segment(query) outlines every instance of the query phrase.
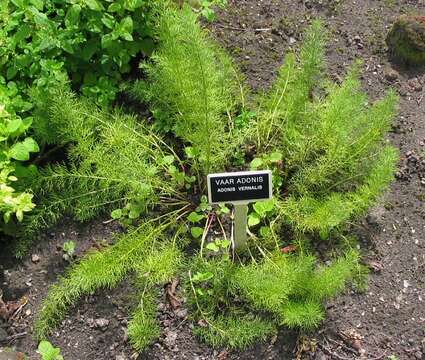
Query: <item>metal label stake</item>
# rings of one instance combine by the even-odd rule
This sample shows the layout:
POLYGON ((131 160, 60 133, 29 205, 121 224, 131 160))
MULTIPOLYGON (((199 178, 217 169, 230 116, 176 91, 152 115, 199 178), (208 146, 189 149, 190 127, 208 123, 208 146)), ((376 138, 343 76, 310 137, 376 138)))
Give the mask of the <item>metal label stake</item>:
POLYGON ((235 204, 234 207, 234 250, 238 250, 242 249, 246 247, 247 239, 247 222, 248 204, 235 204))

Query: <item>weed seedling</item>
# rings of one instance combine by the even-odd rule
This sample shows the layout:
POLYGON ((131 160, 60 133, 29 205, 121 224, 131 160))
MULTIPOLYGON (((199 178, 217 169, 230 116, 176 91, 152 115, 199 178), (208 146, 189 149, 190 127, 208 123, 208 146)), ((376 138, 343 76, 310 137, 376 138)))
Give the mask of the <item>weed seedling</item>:
POLYGON ((73 260, 75 253, 75 251, 76 245, 74 241, 66 241, 63 245, 63 254, 62 256, 65 261, 70 262, 73 260))
POLYGON ((60 348, 55 348, 49 341, 45 341, 45 340, 40 342, 38 348, 38 352, 43 360, 64 360, 63 355, 62 357, 60 348))

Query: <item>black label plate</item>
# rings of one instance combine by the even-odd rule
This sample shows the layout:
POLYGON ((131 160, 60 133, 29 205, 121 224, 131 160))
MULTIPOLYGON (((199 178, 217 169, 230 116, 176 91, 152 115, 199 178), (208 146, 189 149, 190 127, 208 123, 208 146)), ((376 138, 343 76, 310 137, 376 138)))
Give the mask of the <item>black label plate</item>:
POLYGON ((270 199, 272 196, 272 176, 271 171, 267 170, 268 171, 252 171, 228 173, 211 174, 207 176, 208 188, 208 197, 210 203, 247 203, 270 199))

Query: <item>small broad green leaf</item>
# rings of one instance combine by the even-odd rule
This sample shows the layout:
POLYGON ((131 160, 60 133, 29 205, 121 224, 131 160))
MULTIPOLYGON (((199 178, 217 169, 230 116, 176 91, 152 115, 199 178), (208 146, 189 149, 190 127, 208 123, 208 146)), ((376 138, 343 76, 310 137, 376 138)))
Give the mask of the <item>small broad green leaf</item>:
POLYGON ((123 216, 123 212, 122 209, 116 209, 111 212, 111 217, 114 219, 118 219, 122 217, 123 216))
POLYGON ((143 207, 139 204, 134 203, 130 204, 128 216, 131 219, 138 219, 143 211, 143 207))
POLYGON ((186 157, 189 159, 195 158, 197 155, 197 154, 196 150, 192 147, 185 147, 184 152, 185 150, 186 157))
POLYGON ((228 214, 230 213, 230 209, 225 205, 221 204, 219 204, 219 209, 222 214, 228 214))
POLYGON ((16 213, 16 217, 19 222, 22 222, 23 218, 23 211, 21 210, 17 210, 16 213))
POLYGON ((107 11, 110 12, 117 12, 121 10, 121 4, 119 2, 115 2, 113 3, 109 6, 107 11))
POLYGON ((126 33, 122 33, 121 37, 125 40, 128 41, 132 41, 134 40, 132 35, 130 33, 124 32, 126 33))
POLYGON ((42 0, 30 0, 30 3, 35 6, 38 10, 42 11, 44 7, 44 1, 42 0))
POLYGON ((188 177, 190 176, 185 176, 185 181, 190 184, 194 183, 196 181, 196 177, 194 176, 192 176, 188 177))
POLYGON ((25 8, 23 7, 28 5, 24 3, 24 0, 11 0, 12 3, 19 8, 25 8))
POLYGON ((12 120, 7 124, 7 132, 10 134, 14 133, 19 130, 22 125, 23 125, 23 121, 19 118, 16 118, 12 120))
POLYGON ((70 28, 78 25, 80 18, 80 14, 82 9, 80 5, 79 4, 75 4, 70 7, 69 8, 66 14, 65 19, 65 27, 70 28))
POLYGON ((230 247, 231 243, 229 240, 225 239, 224 239, 220 241, 220 246, 224 249, 226 249, 230 247))
POLYGON ((201 288, 197 288, 196 291, 196 293, 200 296, 205 296, 205 291, 201 288))
POLYGON ((266 226, 262 226, 259 231, 260 235, 265 238, 267 238, 269 235, 270 237, 271 231, 270 227, 266 226))
POLYGON ((53 347, 53 346, 50 342, 46 341, 41 341, 38 347, 38 351, 41 356, 43 360, 63 360, 63 358, 60 354, 60 349, 58 348, 53 347))
POLYGON ((191 233, 194 238, 198 238, 203 234, 204 230, 203 228, 197 227, 192 227, 191 229, 191 233))
MULTIPOLYGON (((81 56, 85 61, 89 61, 93 56, 99 48, 99 44, 97 40, 95 39, 91 39, 82 47, 81 52, 81 56)), ((102 48, 103 46, 103 36, 102 38, 102 48)), ((104 37, 107 36, 106 34, 104 37)))
POLYGON ((36 141, 33 138, 29 137, 27 138, 25 138, 24 142, 23 142, 26 148, 29 152, 37 152, 40 150, 38 145, 36 141))
POLYGON ((76 245, 74 241, 66 241, 63 245, 63 251, 67 253, 68 255, 72 256, 75 252, 76 245))
POLYGON ((162 164, 169 165, 173 164, 174 160, 174 156, 170 155, 163 157, 162 160, 162 164))
POLYGON ((258 214, 256 213, 251 213, 248 217, 248 226, 251 227, 255 226, 259 224, 261 220, 258 214))
POLYGON ((8 68, 6 74, 7 79, 10 80, 14 78, 18 72, 18 68, 12 63, 8 68))
POLYGON ((61 44, 62 49, 63 49, 70 54, 74 54, 75 52, 71 42, 69 40, 67 41, 63 41, 61 44))
POLYGON ((268 160, 271 162, 277 162, 281 161, 283 157, 282 153, 278 152, 274 152, 272 153, 268 156, 268 160))
POLYGON ((201 11, 202 16, 208 21, 210 22, 214 21, 216 16, 214 10, 209 7, 210 6, 205 6, 201 11))
POLYGON ((9 153, 9 157, 20 161, 25 161, 29 160, 30 154, 32 152, 38 152, 39 150, 38 144, 36 143, 34 139, 30 138, 26 138, 23 142, 19 142, 15 144, 10 148, 9 153))
POLYGON ((32 30, 30 26, 26 24, 22 24, 24 25, 20 26, 16 33, 13 37, 13 42, 14 46, 18 45, 19 43, 31 35, 31 32, 32 30))
POLYGON ((202 204, 203 203, 208 203, 208 197, 206 195, 202 195, 200 200, 202 204))
POLYGON ((102 18, 102 22, 107 28, 112 29, 114 28, 115 21, 113 17, 114 16, 108 15, 110 14, 105 14, 102 18))
POLYGON ((218 244, 213 243, 209 243, 206 247, 207 249, 212 251, 214 252, 218 252, 220 250, 219 246, 216 245, 218 244))
POLYGON ((255 159, 251 161, 250 165, 251 169, 257 169, 261 166, 263 165, 263 160, 260 158, 255 158, 255 159))
POLYGON ((25 166, 21 163, 16 163, 15 166, 15 170, 14 172, 16 176, 20 179, 21 178, 35 178, 40 175, 39 174, 38 170, 36 165, 32 164, 28 166, 25 166))
POLYGON ((11 211, 6 211, 3 215, 4 224, 5 223, 7 224, 10 220, 12 213, 11 211))
POLYGON ((133 21, 131 17, 129 16, 125 17, 127 18, 122 19, 119 26, 120 28, 120 32, 123 33, 127 33, 132 34, 133 30, 133 21))
POLYGON ((253 207, 255 211, 259 216, 264 217, 266 216, 268 212, 271 212, 274 208, 274 203, 273 199, 271 199, 269 200, 260 202, 256 202, 253 206, 253 207))
POLYGON ((215 275, 211 272, 206 272, 200 273, 202 272, 198 272, 192 277, 192 281, 195 282, 204 282, 209 280, 213 278, 214 276, 215 275))
POLYGON ((198 223, 200 221, 205 218, 205 216, 204 214, 200 214, 196 212, 191 212, 187 218, 187 220, 193 223, 198 223))
POLYGON ((103 10, 103 6, 96 0, 84 0, 85 3, 90 9, 95 11, 99 11, 103 10))

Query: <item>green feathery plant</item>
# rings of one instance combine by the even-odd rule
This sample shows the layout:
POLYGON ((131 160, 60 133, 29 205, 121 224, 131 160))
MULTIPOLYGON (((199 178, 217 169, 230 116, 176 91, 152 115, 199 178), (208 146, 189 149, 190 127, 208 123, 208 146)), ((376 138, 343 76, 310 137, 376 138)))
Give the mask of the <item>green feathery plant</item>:
POLYGON ((177 13, 174 9, 167 9, 159 21, 158 32, 159 45, 150 62, 143 63, 142 67, 146 72, 148 80, 136 82, 130 92, 135 98, 149 103, 156 120, 155 124, 161 131, 171 131, 192 147, 192 160, 196 169, 206 174, 223 168, 232 150, 240 144, 240 139, 237 135, 232 116, 243 100, 241 93, 240 76, 228 56, 211 40, 206 32, 200 31, 197 22, 197 17, 186 5, 182 11, 177 13))
POLYGON ((158 336, 159 328, 155 320, 155 300, 157 286, 166 283, 181 268, 184 273, 184 290, 194 319, 201 325, 194 330, 202 339, 215 346, 244 347, 275 332, 279 325, 308 330, 318 326, 324 317, 324 302, 338 294, 362 273, 358 253, 349 247, 334 250, 330 266, 324 266, 314 254, 314 248, 300 238, 313 239, 310 233, 325 235, 333 228, 340 228, 371 205, 391 180, 396 160, 396 151, 382 140, 395 113, 396 97, 392 94, 370 106, 360 89, 358 65, 353 68, 342 85, 334 85, 322 78, 324 58, 323 27, 316 21, 310 29, 298 61, 295 55, 288 55, 274 87, 260 98, 256 111, 250 111, 245 103, 244 88, 239 74, 228 58, 200 27, 195 14, 187 6, 182 9, 165 7, 157 28, 159 46, 151 61, 142 65, 148 80, 129 87, 132 97, 150 105, 155 119, 152 125, 120 111, 106 113, 87 101, 75 98, 68 90, 59 91, 46 108, 51 127, 57 134, 57 142, 69 148, 69 163, 48 167, 34 186, 39 206, 26 225, 27 234, 33 234, 45 225, 52 225, 64 212, 85 221, 101 212, 112 210, 113 217, 131 225, 128 232, 118 237, 114 246, 87 255, 53 286, 39 313, 35 333, 41 340, 61 321, 68 310, 81 296, 102 287, 113 287, 130 272, 135 274, 140 301, 132 316, 129 328, 131 342, 137 350, 142 350, 158 336), (250 217, 250 243, 247 251, 231 258, 228 238, 223 223, 229 216, 228 207, 211 207, 202 195, 204 179, 208 172, 230 168, 233 155, 239 151, 237 158, 247 168, 253 151, 257 154, 251 165, 271 167, 275 175, 273 201, 254 205, 250 217), (185 241, 192 236, 200 245, 199 254, 184 262, 185 241), (247 154, 239 154, 245 144, 250 144, 247 154), (221 234, 217 239, 211 230, 221 234))
POLYGON ((284 196, 280 204, 282 217, 298 231, 318 231, 325 235, 333 228, 346 223, 350 218, 367 210, 392 180, 398 155, 395 149, 382 140, 386 134, 396 113, 397 96, 391 90, 384 99, 369 106, 367 96, 362 92, 359 79, 360 65, 356 63, 340 86, 323 79, 324 51, 324 33, 319 22, 315 22, 308 33, 298 62, 294 54, 287 56, 273 88, 260 97, 258 114, 251 136, 257 147, 258 157, 277 151, 282 155, 282 170, 279 174, 282 184, 280 191, 284 196))
MULTIPOLYGON (((118 111, 111 114, 98 109, 87 101, 77 99, 67 90, 55 93, 49 111, 50 124, 57 134, 56 141, 63 144, 70 144, 69 155, 70 166, 58 165, 50 166, 41 171, 41 176, 37 177, 31 186, 37 194, 37 201, 40 205, 28 220, 24 229, 25 238, 30 241, 42 227, 53 225, 63 214, 68 214, 83 222, 105 211, 130 205, 131 209, 129 216, 135 218, 153 208, 161 201, 166 206, 169 199, 173 207, 176 202, 184 205, 185 201, 179 191, 179 187, 168 172, 170 162, 180 162, 172 149, 168 146, 149 128, 137 122, 136 117, 122 114, 118 111)), ((21 254, 25 249, 26 242, 21 241, 21 254)))

